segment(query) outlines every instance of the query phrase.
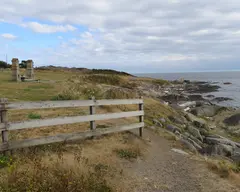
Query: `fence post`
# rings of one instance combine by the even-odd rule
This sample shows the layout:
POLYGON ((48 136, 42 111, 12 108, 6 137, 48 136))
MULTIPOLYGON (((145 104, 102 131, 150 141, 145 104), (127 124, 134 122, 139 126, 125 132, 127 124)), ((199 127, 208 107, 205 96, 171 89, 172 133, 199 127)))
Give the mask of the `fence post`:
MULTIPOLYGON (((90 128, 91 130, 95 130, 96 128, 96 126, 95 121, 90 121, 90 128)), ((90 106, 90 115, 94 115, 96 112, 96 110, 95 106, 90 106)), ((91 100, 93 100, 95 103, 95 97, 92 97, 91 100)))
MULTIPOLYGON (((7 122, 8 121, 7 116, 7 110, 6 106, 7 102, 7 99, 3 98, 0 99, 1 111, 0 109, 1 113, 1 123, 4 123, 5 124, 5 128, 2 131, 2 143, 7 145, 8 143, 8 137, 7 122)), ((5 155, 9 155, 9 151, 8 150, 4 152, 5 155)))
MULTIPOLYGON (((140 127, 139 129, 139 133, 140 137, 142 137, 143 129, 143 127, 140 127)), ((140 103, 139 106, 139 110, 141 111, 145 110, 143 108, 143 103, 140 103)), ((139 122, 143 122, 144 120, 144 116, 142 115, 140 116, 139 117, 139 122)), ((141 99, 143 99, 142 95, 140 98, 141 99)))

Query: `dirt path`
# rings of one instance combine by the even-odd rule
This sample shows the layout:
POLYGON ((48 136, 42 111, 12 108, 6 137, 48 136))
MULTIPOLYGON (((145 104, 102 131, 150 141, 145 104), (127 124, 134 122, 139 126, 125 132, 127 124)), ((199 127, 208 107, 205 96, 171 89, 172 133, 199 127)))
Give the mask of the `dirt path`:
POLYGON ((144 139, 149 140, 149 146, 144 159, 139 159, 135 162, 124 165, 130 172, 135 177, 139 179, 139 185, 135 191, 138 192, 205 192, 239 192, 240 189, 235 186, 227 180, 221 178, 207 169, 206 164, 195 160, 191 159, 191 156, 180 154, 171 150, 170 142, 154 133, 153 131, 145 129, 144 134, 144 139))

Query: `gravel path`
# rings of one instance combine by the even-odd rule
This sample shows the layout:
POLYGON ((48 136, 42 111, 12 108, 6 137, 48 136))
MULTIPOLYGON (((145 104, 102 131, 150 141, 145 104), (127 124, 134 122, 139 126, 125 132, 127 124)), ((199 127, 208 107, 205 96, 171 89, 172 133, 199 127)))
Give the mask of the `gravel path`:
POLYGON ((240 189, 235 186, 227 180, 221 178, 217 175, 213 173, 206 168, 206 164, 195 160, 191 159, 191 156, 184 155, 171 150, 170 142, 149 130, 145 129, 144 132, 144 139, 149 140, 149 146, 144 159, 139 159, 135 162, 126 164, 125 166, 134 176, 140 180, 139 185, 135 191, 138 192, 226 192, 224 191, 233 192, 240 192, 240 189))

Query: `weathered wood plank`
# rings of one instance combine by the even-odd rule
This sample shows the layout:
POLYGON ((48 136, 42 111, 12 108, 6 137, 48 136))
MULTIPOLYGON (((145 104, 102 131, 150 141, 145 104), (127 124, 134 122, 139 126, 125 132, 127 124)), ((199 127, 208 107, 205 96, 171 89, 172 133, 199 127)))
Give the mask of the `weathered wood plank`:
POLYGON ((50 119, 36 120, 29 121, 17 123, 9 123, 8 131, 9 130, 16 130, 28 128, 35 128, 48 126, 52 126, 66 124, 70 124, 83 122, 94 121, 112 119, 114 119, 126 117, 132 117, 144 115, 144 111, 131 111, 129 112, 112 113, 106 114, 101 114, 82 116, 66 117, 62 117, 50 119))
MULTIPOLYGON (((94 106, 90 106, 90 115, 94 115, 96 112, 96 107, 94 106)), ((92 130, 96 129, 96 125, 95 121, 90 121, 90 129, 92 130)), ((95 101, 95 99, 96 98, 92 97, 92 100, 95 101)))
POLYGON ((23 148, 33 146, 39 145, 48 144, 59 142, 64 142, 78 140, 83 139, 94 136, 98 136, 111 133, 124 131, 142 127, 144 126, 144 125, 143 121, 142 123, 139 123, 121 126, 119 127, 115 127, 103 129, 97 129, 93 131, 81 132, 74 133, 60 134, 58 135, 45 137, 30 139, 18 141, 13 141, 8 143, 8 145, 1 144, 0 147, 0 151, 10 150, 19 148, 23 148))
MULTIPOLYGON (((56 108, 75 107, 94 106, 109 105, 121 105, 134 104, 138 104, 143 103, 143 100, 141 99, 123 99, 119 100, 117 99, 113 99, 111 100, 95 100, 97 101, 89 100, 80 100, 60 101, 51 101, 31 102, 25 102, 9 103, 7 106, 8 109, 37 109, 52 108, 56 108)), ((1 106, 0 109, 1 111, 1 106)))

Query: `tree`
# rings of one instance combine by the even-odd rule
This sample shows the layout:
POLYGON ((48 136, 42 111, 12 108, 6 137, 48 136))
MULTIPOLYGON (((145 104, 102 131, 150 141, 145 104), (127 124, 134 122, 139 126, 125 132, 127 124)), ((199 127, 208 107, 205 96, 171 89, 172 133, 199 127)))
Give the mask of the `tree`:
POLYGON ((27 68, 27 61, 24 60, 23 59, 19 65, 20 68, 27 68))
POLYGON ((1 61, 0 59, 0 68, 5 68, 3 69, 8 68, 8 64, 4 61, 1 61))

